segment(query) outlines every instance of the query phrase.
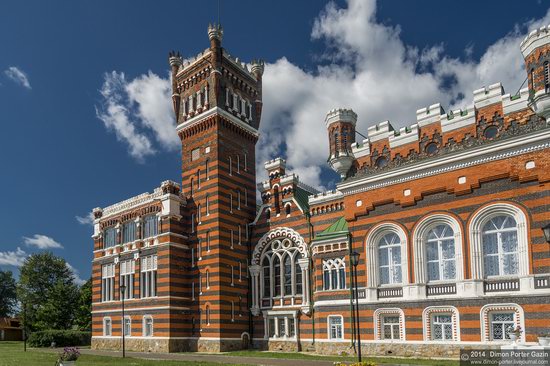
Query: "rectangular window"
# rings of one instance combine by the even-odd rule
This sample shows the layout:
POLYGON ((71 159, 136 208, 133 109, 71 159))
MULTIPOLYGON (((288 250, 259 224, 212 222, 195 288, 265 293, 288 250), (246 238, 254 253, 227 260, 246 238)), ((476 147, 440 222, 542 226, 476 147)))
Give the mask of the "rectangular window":
POLYGON ((196 220, 195 213, 192 213, 191 218, 191 232, 194 233, 195 231, 195 222, 196 220))
POLYGON ((231 286, 234 286, 234 267, 235 266, 231 265, 231 286))
POLYGON ((131 336, 131 320, 129 317, 125 317, 123 323, 123 328, 125 337, 126 336, 131 336))
POLYGON ((382 339, 400 339, 400 331, 399 316, 395 316, 391 315, 392 316, 382 316, 382 339))
POLYGON ((449 341, 453 340, 453 335, 452 316, 449 314, 438 314, 432 316, 431 332, 432 336, 432 340, 445 340, 449 341))
POLYGON ((275 329, 276 331, 275 324, 275 319, 273 318, 269 318, 268 324, 269 332, 269 337, 274 337, 275 335, 275 329))
POLYGON ((239 260, 239 282, 242 281, 242 264, 239 260))
POLYGON ((278 335, 279 337, 283 337, 286 335, 285 322, 285 318, 279 318, 277 319, 278 323, 278 335))
POLYGON ((328 317, 329 339, 343 339, 343 321, 341 316, 330 316, 328 317))
POLYGON ((242 228, 240 224, 238 226, 238 244, 241 245, 242 243, 242 228))
POLYGON ((102 266, 102 302, 110 301, 114 301, 114 290, 115 270, 115 266, 112 262, 111 264, 107 264, 102 266))
POLYGON ((134 283, 135 263, 134 259, 120 262, 120 285, 125 287, 124 291, 121 291, 121 296, 125 299, 130 299, 134 297, 134 283))
POLYGON ((197 149, 193 149, 191 153, 191 160, 194 161, 198 159, 199 159, 200 155, 200 148, 195 148, 197 149))
POLYGON ((116 228, 112 227, 111 227, 104 230, 104 248, 107 248, 112 247, 116 245, 116 228))
POLYGON ((126 243, 133 242, 136 238, 136 222, 132 220, 132 221, 125 222, 122 227, 122 231, 123 237, 122 243, 126 243))
POLYGON ((235 304, 233 300, 231 303, 231 321, 234 321, 235 319, 235 304))
POLYGON ((143 322, 143 336, 148 337, 152 337, 153 335, 153 319, 149 316, 145 316, 143 322))
POLYGON ((195 249, 193 248, 191 248, 191 267, 194 268, 195 266, 195 249))
POLYGON ((230 230, 230 247, 233 248, 234 246, 234 231, 232 230, 230 230))
POLYGON ((157 296, 157 255, 149 255, 151 256, 141 257, 141 298, 153 297, 157 296))
POLYGON ((103 321, 103 332, 104 336, 111 336, 112 334, 112 323, 111 318, 104 318, 103 321))
POLYGON ((510 335, 513 331, 515 326, 514 317, 513 311, 508 313, 492 313, 490 318, 491 322, 491 340, 505 340, 510 339, 510 335))
POLYGON ((209 230, 206 234, 206 238, 207 252, 210 252, 210 243, 211 245, 210 240, 210 233, 209 230))
POLYGON ((149 238, 158 235, 158 220, 156 215, 148 215, 146 216, 145 216, 143 221, 144 229, 144 238, 149 238))
POLYGON ((294 318, 289 317, 288 319, 287 317, 288 325, 288 336, 290 337, 294 337, 295 335, 295 322, 294 318))
POLYGON ((192 282, 192 286, 191 290, 192 294, 192 300, 195 300, 195 282, 192 282))

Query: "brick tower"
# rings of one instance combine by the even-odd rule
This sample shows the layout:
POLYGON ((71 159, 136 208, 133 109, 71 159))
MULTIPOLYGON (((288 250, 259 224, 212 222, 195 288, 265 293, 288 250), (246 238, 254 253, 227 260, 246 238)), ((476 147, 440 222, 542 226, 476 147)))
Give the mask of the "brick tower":
POLYGON ((327 113, 325 121, 329 136, 329 143, 330 155, 328 161, 332 168, 342 176, 340 177, 345 177, 353 163, 354 159, 351 146, 355 141, 355 128, 357 117, 356 113, 349 109, 333 109, 327 113))
POLYGON ((255 219, 255 145, 257 141, 262 107, 262 86, 263 62, 253 61, 250 67, 229 55, 221 45, 223 32, 220 25, 209 25, 208 32, 211 46, 191 60, 183 61, 179 54, 171 53, 169 59, 172 71, 173 105, 177 121, 177 131, 182 143, 182 190, 188 201, 188 228, 191 251, 191 271, 183 276, 191 293, 192 337, 197 339, 197 349, 203 351, 221 351, 240 348, 247 345, 249 340, 248 267, 250 248, 246 226, 255 219))

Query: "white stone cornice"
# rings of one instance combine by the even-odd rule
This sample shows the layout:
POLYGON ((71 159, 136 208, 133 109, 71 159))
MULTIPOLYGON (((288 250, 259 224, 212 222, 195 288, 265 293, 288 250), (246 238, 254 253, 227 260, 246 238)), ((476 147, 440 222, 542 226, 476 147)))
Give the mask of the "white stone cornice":
POLYGON ((218 114, 229 120, 231 122, 242 128, 253 135, 253 136, 258 137, 259 133, 255 128, 244 122, 230 113, 218 107, 214 107, 194 117, 187 120, 176 127, 176 131, 180 132, 201 122, 208 118, 218 114))
POLYGON ((451 154, 445 155, 438 158, 430 159, 408 166, 392 169, 386 172, 369 176, 355 180, 338 184, 336 187, 346 195, 351 195, 357 193, 368 191, 391 185, 440 174, 450 171, 461 169, 493 161, 501 160, 528 153, 545 149, 550 148, 550 128, 545 129, 529 135, 523 135, 486 145, 451 154))

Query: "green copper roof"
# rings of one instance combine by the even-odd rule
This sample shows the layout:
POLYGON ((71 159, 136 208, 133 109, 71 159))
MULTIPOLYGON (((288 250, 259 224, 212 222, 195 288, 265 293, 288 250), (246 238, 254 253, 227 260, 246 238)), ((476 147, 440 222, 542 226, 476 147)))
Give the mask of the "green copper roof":
POLYGON ((315 240, 323 240, 335 237, 339 237, 343 235, 347 235, 349 232, 348 228, 348 224, 344 217, 342 217, 336 221, 323 231, 316 235, 315 240))
POLYGON ((301 188, 297 187, 294 193, 294 197, 299 205, 303 212, 308 213, 309 211, 309 204, 308 197, 312 194, 308 192, 301 188))

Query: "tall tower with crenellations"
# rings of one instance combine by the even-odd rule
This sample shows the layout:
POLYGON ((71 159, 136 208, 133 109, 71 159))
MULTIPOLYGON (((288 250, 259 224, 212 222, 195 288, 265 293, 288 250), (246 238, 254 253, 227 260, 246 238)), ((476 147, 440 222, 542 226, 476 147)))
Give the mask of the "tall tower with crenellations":
POLYGON ((537 114, 545 118, 548 123, 550 116, 550 25, 532 31, 522 42, 520 46, 525 61, 525 65, 528 76, 528 83, 530 98, 530 106, 537 114))
POLYGON ((197 349, 204 351, 221 351, 240 348, 249 338, 248 270, 247 265, 250 254, 247 227, 254 219, 256 206, 255 197, 255 145, 257 141, 262 108, 262 77, 264 66, 263 61, 253 61, 249 65, 230 55, 222 46, 223 28, 215 24, 208 27, 209 47, 194 58, 185 60, 177 53, 171 51, 169 58, 172 74, 172 99, 177 122, 177 131, 182 143, 182 190, 188 201, 188 225, 191 271, 181 274, 181 280, 187 282, 188 295, 191 299, 191 310, 192 338, 197 339, 197 349))

